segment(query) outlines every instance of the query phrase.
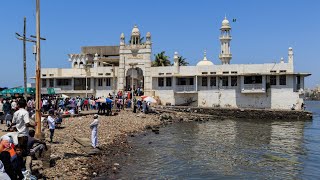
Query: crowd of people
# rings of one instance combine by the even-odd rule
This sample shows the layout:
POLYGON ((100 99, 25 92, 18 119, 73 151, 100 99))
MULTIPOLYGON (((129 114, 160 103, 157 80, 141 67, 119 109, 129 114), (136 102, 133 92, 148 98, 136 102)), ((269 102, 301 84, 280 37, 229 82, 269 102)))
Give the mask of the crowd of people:
MULTIPOLYGON (((42 157, 42 153, 47 147, 45 141, 41 140, 35 138, 35 132, 34 130, 37 125, 33 120, 34 114, 34 109, 27 108, 27 101, 22 97, 14 99, 7 99, 1 100, 0 106, 2 112, 1 124, 5 119, 6 123, 7 129, 3 130, 9 132, 0 138, 0 179, 23 179, 31 176, 31 163, 32 159, 37 159, 36 155, 38 152, 38 157, 42 157)), ((54 127, 54 121, 53 123, 53 129, 54 127)))
MULTIPOLYGON (((47 149, 47 145, 45 140, 35 139, 35 129, 37 125, 35 121, 35 102, 34 98, 30 98, 26 101, 23 97, 18 97, 16 98, 0 99, 0 116, 1 124, 5 123, 6 129, 7 134, 1 137, 0 142, 0 179, 21 179, 31 175, 31 161, 42 156, 43 151, 47 149)), ((50 133, 49 139, 47 142, 52 143, 54 138, 54 132, 58 124, 61 124, 63 114, 73 114, 80 113, 83 111, 95 110, 98 112, 94 116, 93 122, 89 125, 92 131, 91 135, 92 147, 97 149, 98 145, 97 137, 99 121, 98 119, 98 115, 113 115, 113 112, 118 112, 126 108, 131 108, 135 114, 138 111, 146 113, 150 111, 148 102, 144 101, 140 98, 136 98, 141 92, 136 90, 134 94, 136 97, 132 97, 131 91, 124 92, 120 91, 114 96, 110 94, 106 97, 93 97, 83 98, 79 97, 43 96, 40 102, 41 111, 43 116, 41 122, 43 127, 42 132, 47 128, 50 133)))

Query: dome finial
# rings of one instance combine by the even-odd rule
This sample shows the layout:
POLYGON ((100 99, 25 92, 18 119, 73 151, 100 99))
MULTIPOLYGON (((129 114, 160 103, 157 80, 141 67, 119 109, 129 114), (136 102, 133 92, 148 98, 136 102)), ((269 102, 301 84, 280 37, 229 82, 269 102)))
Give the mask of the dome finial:
POLYGON ((204 51, 204 56, 203 60, 207 60, 206 53, 206 48, 204 51))

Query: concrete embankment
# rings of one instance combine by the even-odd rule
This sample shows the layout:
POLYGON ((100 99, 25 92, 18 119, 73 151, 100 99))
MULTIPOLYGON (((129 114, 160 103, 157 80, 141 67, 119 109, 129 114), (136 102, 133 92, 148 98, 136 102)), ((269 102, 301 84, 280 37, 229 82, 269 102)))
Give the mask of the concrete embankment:
POLYGON ((210 108, 198 107, 176 106, 160 106, 156 108, 159 111, 171 113, 174 112, 183 112, 191 115, 189 116, 202 115, 197 117, 200 121, 202 117, 205 119, 210 118, 227 119, 225 118, 248 119, 272 120, 283 120, 287 121, 296 120, 312 120, 312 113, 308 111, 285 110, 278 110, 256 109, 246 109, 224 108, 210 108))

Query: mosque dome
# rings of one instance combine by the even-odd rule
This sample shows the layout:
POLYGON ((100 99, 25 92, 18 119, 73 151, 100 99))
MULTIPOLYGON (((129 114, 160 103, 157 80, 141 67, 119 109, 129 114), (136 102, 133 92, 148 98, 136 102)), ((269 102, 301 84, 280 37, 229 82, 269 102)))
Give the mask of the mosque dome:
POLYGON ((207 66, 214 65, 211 61, 206 58, 206 51, 204 52, 204 56, 203 60, 199 61, 197 64, 197 66, 207 66))
POLYGON ((140 32, 137 26, 138 25, 135 25, 132 30, 132 34, 130 35, 135 36, 140 36, 140 32))
POLYGON ((231 29, 229 22, 226 17, 225 17, 223 21, 222 20, 222 25, 221 29, 231 29))

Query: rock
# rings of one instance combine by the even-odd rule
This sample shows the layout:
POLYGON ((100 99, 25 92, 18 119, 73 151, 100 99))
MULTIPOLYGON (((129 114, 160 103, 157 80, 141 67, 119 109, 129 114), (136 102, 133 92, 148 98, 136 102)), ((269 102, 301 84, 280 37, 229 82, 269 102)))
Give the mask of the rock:
POLYGON ((94 171, 92 175, 94 176, 97 176, 97 173, 95 172, 94 171))
POLYGON ((121 164, 118 163, 114 163, 114 166, 119 166, 121 164))

